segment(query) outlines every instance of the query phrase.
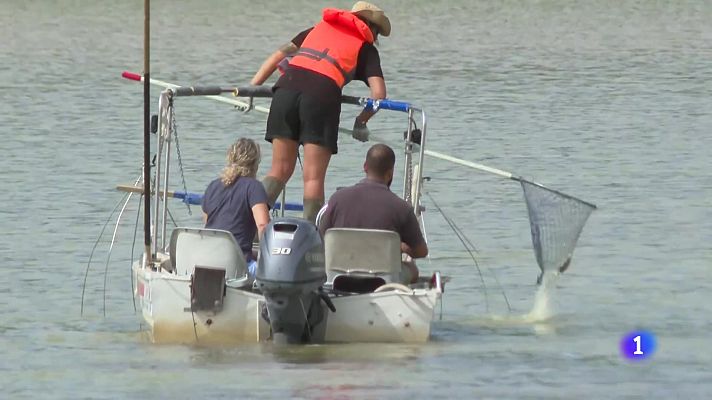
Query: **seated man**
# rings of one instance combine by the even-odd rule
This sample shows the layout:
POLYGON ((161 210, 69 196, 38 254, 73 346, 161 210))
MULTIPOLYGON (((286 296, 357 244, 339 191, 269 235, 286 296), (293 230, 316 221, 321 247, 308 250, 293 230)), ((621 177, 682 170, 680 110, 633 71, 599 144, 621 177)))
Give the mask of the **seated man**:
POLYGON ((256 258, 252 250, 252 244, 256 234, 260 237, 270 219, 267 203, 267 195, 261 182, 255 179, 260 159, 260 148, 252 139, 241 138, 231 145, 227 153, 227 163, 220 176, 209 184, 205 192, 202 202, 203 215, 206 228, 225 230, 231 232, 244 254, 247 262, 249 275, 254 278, 257 266, 256 258))
MULTIPOLYGON (((423 236, 412 206, 392 192, 390 188, 393 177, 395 162, 395 154, 389 146, 382 144, 376 144, 369 149, 364 163, 365 179, 353 186, 340 189, 332 195, 324 209, 319 222, 319 229, 322 235, 330 228, 355 228, 389 230, 398 233, 401 239, 401 251, 411 258, 419 258, 427 256, 428 248, 423 236)), ((418 279, 418 270, 414 262, 409 260, 404 266, 405 283, 415 283, 418 279)))

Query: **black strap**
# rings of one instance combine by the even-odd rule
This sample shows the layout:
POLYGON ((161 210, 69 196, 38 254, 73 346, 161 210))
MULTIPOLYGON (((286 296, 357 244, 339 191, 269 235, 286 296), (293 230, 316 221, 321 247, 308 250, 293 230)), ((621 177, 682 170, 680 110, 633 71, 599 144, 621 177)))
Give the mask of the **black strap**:
POLYGON ((351 81, 351 75, 341 67, 337 60, 328 54, 329 49, 327 48, 321 51, 315 49, 302 47, 297 52, 294 56, 302 56, 318 61, 325 60, 337 68, 337 69, 341 74, 346 82, 351 81))

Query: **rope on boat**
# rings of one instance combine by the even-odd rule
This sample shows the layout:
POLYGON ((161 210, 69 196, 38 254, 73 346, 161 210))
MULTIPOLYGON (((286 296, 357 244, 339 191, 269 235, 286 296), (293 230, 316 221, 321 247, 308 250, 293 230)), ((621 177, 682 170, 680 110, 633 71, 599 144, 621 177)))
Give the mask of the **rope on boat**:
POLYGON ((100 233, 95 242, 90 253, 89 259, 86 266, 85 271, 82 288, 81 304, 80 309, 80 315, 83 315, 85 292, 87 279, 89 270, 94 253, 96 248, 104 233, 105 229, 111 221, 114 214, 119 207, 121 203, 128 195, 127 193, 119 200, 107 219, 100 232, 100 233))
POLYGON ((456 229, 454 223, 444 212, 439 206, 432 196, 427 191, 426 193, 436 208, 453 231, 461 242, 473 261, 478 273, 484 292, 486 310, 489 314, 489 309, 488 290, 478 263, 471 250, 463 239, 460 235, 459 229, 456 229))
POLYGON ((197 324, 195 320, 195 313, 191 306, 191 315, 193 323, 194 332, 196 343, 200 342, 199 341, 198 335, 197 332, 197 324))
MULTIPOLYGON (((477 252, 476 248, 459 227, 455 223, 452 219, 448 217, 429 192, 424 193, 429 197, 433 204, 456 235, 472 259, 477 270, 484 291, 486 312, 490 311, 488 296, 488 289, 485 283, 481 270, 473 252, 477 252)), ((502 286, 497 277, 494 273, 491 273, 495 280, 506 303, 509 312, 511 312, 511 305, 502 286)))
MULTIPOLYGON (((426 213, 421 213, 421 218, 422 232, 426 243, 430 248, 428 240, 426 227, 425 222, 425 217, 426 213)), ((439 320, 442 320, 443 314, 443 301, 444 297, 442 295, 439 300, 439 320)), ((428 264, 432 269, 432 256, 431 258, 432 251, 429 251, 427 256, 428 264)))
POLYGON ((166 208, 167 212, 170 218, 172 223, 173 223, 174 227, 176 227, 178 226, 176 221, 173 216, 170 210, 170 209, 166 208))
POLYGON ((108 252, 104 270, 103 289, 103 316, 106 317, 106 288, 108 273, 108 269, 111 257, 111 255, 116 238, 121 218, 130 200, 133 193, 129 193, 125 200, 125 201, 117 218, 113 232, 112 238, 108 252))
POLYGON ((308 315, 304 306, 303 301, 301 297, 299 297, 299 300, 303 314, 305 319, 305 323, 310 343, 312 340, 312 333, 308 315))
POLYGON ((132 269, 134 260, 134 255, 136 239, 137 235, 139 218, 141 214, 141 210, 143 197, 143 193, 141 193, 139 197, 138 207, 137 210, 134 230, 132 242, 130 262, 130 266, 129 270, 131 274, 130 278, 131 284, 131 293, 132 301, 134 309, 134 313, 138 312, 137 311, 136 303, 134 294, 136 289, 134 285, 133 273, 132 269))
MULTIPOLYGON (((116 205, 107 218, 92 248, 85 270, 82 287, 82 292, 80 308, 80 315, 84 316, 83 315, 84 304, 86 284, 91 263, 93 256, 98 244, 101 239, 106 228, 111 221, 114 214, 118 209, 121 204, 129 194, 127 193, 118 201, 116 205)), ((136 180, 136 185, 140 179, 140 178, 136 180)))
MULTIPOLYGON (((170 128, 173 132, 174 138, 175 140, 176 150, 180 172, 182 185, 185 193, 188 193, 186 182, 184 175, 184 171, 181 152, 180 148, 175 115, 175 103, 171 100, 170 108, 171 110, 171 126, 170 128)), ((188 213, 192 217, 192 213, 189 202, 185 202, 187 207, 188 213)))

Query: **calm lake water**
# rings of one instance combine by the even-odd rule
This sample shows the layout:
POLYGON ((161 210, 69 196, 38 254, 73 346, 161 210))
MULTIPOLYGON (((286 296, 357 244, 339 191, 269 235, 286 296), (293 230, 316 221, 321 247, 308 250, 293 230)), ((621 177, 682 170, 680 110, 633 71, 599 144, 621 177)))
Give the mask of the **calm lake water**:
MULTIPOLYGON (((517 322, 535 304, 537 270, 521 188, 514 182, 428 158, 428 192, 478 247, 477 259, 487 287, 487 298, 473 263, 426 196, 425 205, 432 259, 420 263, 422 271, 438 269, 452 278, 444 298, 442 318, 434 325, 432 342, 424 345, 369 345, 311 346, 280 350, 265 344, 230 348, 154 345, 145 340, 132 304, 129 268, 136 202, 131 202, 108 265, 107 254, 113 224, 102 237, 88 275, 83 317, 80 313, 84 272, 95 240, 120 197, 114 185, 133 182, 141 169, 142 113, 141 85, 120 79, 122 70, 142 71, 143 2, 139 1, 3 0, 0 9, 0 181, 7 192, 0 211, 0 350, 0 398, 20 398, 499 398, 533 399, 608 398, 706 398, 712 393, 711 306, 712 181, 709 150, 712 144, 712 3, 708 1, 381 1, 393 22, 393 37, 381 39, 380 49, 390 97, 422 105, 430 116, 429 149, 521 174, 599 205, 585 227, 570 268, 551 295, 553 319, 536 323, 517 322), (658 337, 658 351, 646 362, 627 363, 618 352, 619 338, 633 329, 648 329, 658 337), (512 305, 509 312, 501 291, 512 305)), ((152 77, 181 84, 245 84, 270 52, 316 21, 322 6, 350 7, 350 2, 299 1, 152 1, 152 77)), ((177 103, 178 127, 187 189, 200 192, 221 169, 226 146, 238 136, 262 137, 265 117, 257 113, 243 115, 222 104, 202 99, 186 99, 177 103)), ((328 177, 327 192, 361 179, 360 165, 368 145, 342 137, 328 177)), ((369 125, 373 133, 394 143, 406 125, 402 115, 381 113, 369 125)), ((171 209, 180 224, 199 224, 198 207, 190 216, 179 202, 171 209)), ((367 95, 364 85, 352 83, 347 94, 367 95)), ((348 127, 357 111, 344 107, 343 124, 348 127)), ((269 145, 261 140, 264 157, 261 176, 269 164, 269 145)), ((298 170, 289 192, 300 199, 298 170)))

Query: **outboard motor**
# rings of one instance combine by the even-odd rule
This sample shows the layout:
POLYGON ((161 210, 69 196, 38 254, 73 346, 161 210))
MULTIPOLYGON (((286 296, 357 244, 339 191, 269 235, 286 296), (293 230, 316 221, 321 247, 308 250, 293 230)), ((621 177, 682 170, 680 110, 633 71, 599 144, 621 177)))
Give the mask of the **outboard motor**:
POLYGON ((271 221, 265 229, 260 245, 260 256, 255 278, 257 286, 265 297, 269 320, 272 330, 272 335, 274 343, 307 343, 323 341, 325 328, 325 313, 321 303, 322 298, 333 308, 327 296, 321 292, 321 287, 326 281, 324 258, 324 248, 321 236, 314 224, 307 220, 296 218, 282 218, 271 221))

